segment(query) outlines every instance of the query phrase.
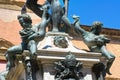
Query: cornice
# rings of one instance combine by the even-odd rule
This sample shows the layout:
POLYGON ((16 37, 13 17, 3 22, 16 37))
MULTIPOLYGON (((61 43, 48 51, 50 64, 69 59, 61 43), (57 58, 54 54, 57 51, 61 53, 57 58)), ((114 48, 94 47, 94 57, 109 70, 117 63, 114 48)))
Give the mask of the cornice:
MULTIPOLYGON (((103 28, 101 34, 105 35, 113 39, 119 39, 120 41, 120 30, 118 29, 119 30, 115 29, 105 28, 103 28)), ((90 31, 90 27, 92 26, 85 25, 81 25, 81 28, 82 26, 85 30, 90 31)))

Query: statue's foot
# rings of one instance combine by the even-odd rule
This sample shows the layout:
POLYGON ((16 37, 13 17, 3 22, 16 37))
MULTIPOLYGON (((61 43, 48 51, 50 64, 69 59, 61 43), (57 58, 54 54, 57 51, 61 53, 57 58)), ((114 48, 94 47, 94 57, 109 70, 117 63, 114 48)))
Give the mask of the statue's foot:
POLYGON ((106 72, 108 75, 112 75, 112 73, 108 70, 106 70, 106 72))

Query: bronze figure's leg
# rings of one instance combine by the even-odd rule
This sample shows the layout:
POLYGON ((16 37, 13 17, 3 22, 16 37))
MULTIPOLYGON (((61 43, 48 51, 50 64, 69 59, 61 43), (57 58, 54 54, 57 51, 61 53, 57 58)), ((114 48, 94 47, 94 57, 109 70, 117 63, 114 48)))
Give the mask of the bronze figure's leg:
POLYGON ((36 57, 37 53, 36 55, 37 47, 36 42, 34 40, 30 40, 32 41, 29 41, 28 45, 28 49, 30 52, 31 53, 30 56, 32 58, 36 57))
POLYGON ((115 59, 115 56, 107 50, 105 46, 102 46, 101 50, 103 55, 108 59, 108 61, 106 71, 109 75, 111 75, 110 70, 111 67, 115 59))
POLYGON ((59 31, 58 28, 60 25, 62 13, 62 7, 59 1, 60 0, 52 0, 51 3, 51 7, 52 15, 53 29, 52 31, 57 32, 59 31))
POLYGON ((7 61, 7 65, 6 69, 9 70, 13 67, 15 66, 14 62, 16 54, 21 54, 23 51, 22 45, 17 45, 19 46, 14 46, 8 49, 6 54, 6 58, 8 62, 7 61))

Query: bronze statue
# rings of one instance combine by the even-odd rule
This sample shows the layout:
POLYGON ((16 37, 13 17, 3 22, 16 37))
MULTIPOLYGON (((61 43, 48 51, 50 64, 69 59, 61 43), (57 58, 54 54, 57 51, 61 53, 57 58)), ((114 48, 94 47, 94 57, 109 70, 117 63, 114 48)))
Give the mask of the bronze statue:
POLYGON ((70 79, 75 80, 83 80, 83 75, 81 71, 82 67, 82 63, 77 61, 75 56, 69 52, 67 56, 66 54, 65 60, 60 60, 62 61, 55 62, 55 68, 57 72, 55 76, 55 80, 72 80, 70 79))
POLYGON ((7 65, 7 70, 9 70, 16 65, 14 64, 15 56, 17 54, 22 54, 24 50, 29 50, 30 54, 30 57, 33 58, 38 54, 36 54, 37 46, 37 42, 43 40, 44 37, 46 32, 46 26, 47 26, 50 19, 51 18, 46 18, 46 16, 47 8, 44 8, 42 17, 42 21, 38 24, 36 24, 36 25, 32 27, 32 20, 30 16, 28 14, 24 13, 18 16, 18 18, 19 22, 23 29, 20 31, 19 32, 19 33, 21 37, 22 41, 20 45, 14 46, 8 49, 6 53, 6 59, 8 60, 7 65))
MULTIPOLYGON (((66 14, 68 13, 65 12, 65 8, 61 6, 60 2, 58 1, 60 0, 46 0, 45 4, 42 5, 38 4, 37 3, 38 0, 27 0, 25 4, 26 4, 26 6, 30 9, 36 14, 37 14, 40 18, 43 11, 42 7, 43 9, 45 5, 46 6, 51 9, 51 14, 47 13, 46 15, 51 17, 51 20, 50 20, 53 26, 52 29, 53 32, 58 32, 60 27, 61 22, 63 22, 64 23, 66 27, 71 27, 71 24, 68 19, 66 14)), ((65 0, 62 1, 65 2, 65 0)), ((64 6, 67 7, 67 6, 68 5, 64 6)))
POLYGON ((58 36, 54 37, 54 45, 60 48, 67 48, 68 47, 68 43, 64 36, 58 36))
POLYGON ((84 41, 85 45, 86 44, 90 50, 91 51, 95 52, 99 52, 103 54, 102 55, 106 57, 108 60, 106 71, 110 76, 111 74, 109 70, 112 65, 114 60, 115 60, 115 56, 110 52, 106 49, 106 43, 109 43, 111 41, 109 39, 102 35, 99 35, 101 31, 103 24, 101 22, 97 22, 97 21, 93 23, 92 27, 91 28, 91 32, 86 31, 80 27, 80 25, 79 16, 74 16, 76 15, 73 16, 74 22, 75 30, 78 34, 82 35, 82 37, 84 41))

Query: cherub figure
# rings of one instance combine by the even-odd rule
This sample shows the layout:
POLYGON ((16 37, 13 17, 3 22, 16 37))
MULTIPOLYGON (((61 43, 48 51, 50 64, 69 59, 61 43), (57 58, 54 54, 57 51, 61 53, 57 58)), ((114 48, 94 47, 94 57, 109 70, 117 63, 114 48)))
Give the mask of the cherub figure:
POLYGON ((55 68, 57 72, 57 74, 55 76, 55 80, 65 80, 63 79, 68 80, 70 79, 75 80, 82 80, 80 79, 84 80, 82 79, 83 77, 83 75, 81 71, 82 67, 82 63, 77 61, 74 55, 69 52, 69 53, 70 54, 66 55, 65 60, 61 61, 55 62, 55 68))

